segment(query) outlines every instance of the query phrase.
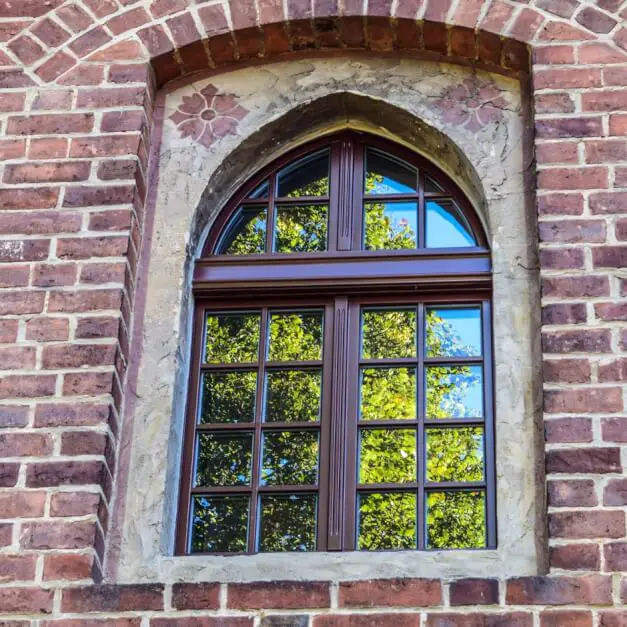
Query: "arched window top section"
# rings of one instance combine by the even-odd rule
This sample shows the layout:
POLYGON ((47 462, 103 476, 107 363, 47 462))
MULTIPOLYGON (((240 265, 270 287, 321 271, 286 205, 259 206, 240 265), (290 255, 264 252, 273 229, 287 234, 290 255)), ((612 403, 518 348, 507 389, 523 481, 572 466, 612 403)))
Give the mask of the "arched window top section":
POLYGON ((450 254, 487 251, 487 242, 481 225, 472 207, 457 185, 431 163, 408 150, 376 137, 356 132, 344 132, 312 143, 293 151, 254 176, 231 200, 217 221, 206 242, 202 257, 269 257, 301 255, 314 256, 353 254, 450 254))

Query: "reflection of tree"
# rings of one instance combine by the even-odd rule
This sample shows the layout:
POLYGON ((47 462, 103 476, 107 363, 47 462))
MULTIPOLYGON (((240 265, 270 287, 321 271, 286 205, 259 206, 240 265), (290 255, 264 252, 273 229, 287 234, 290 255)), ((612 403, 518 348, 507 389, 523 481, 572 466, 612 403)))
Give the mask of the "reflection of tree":
POLYGON ((367 368, 362 371, 361 394, 361 420, 413 419, 416 417, 416 404, 415 400, 416 376, 414 368, 367 368))
POLYGON ((250 422, 253 420, 255 409, 255 398, 257 375, 256 371, 205 372, 202 381, 202 400, 200 416, 200 423, 250 422))
POLYGON ((282 496, 263 496, 261 500, 260 545, 260 550, 268 552, 291 551, 306 551, 315 550, 316 542, 316 516, 317 500, 314 495, 294 495, 282 496))
POLYGON ((236 255, 246 255, 263 253, 265 251, 266 233, 266 208, 240 208, 234 218, 218 251, 220 254, 236 255))
POLYGON ((483 492, 435 492, 428 495, 427 534, 427 544, 429 548, 480 548, 485 546, 485 521, 484 514, 485 506, 483 492))
POLYGON ((416 482, 416 432, 412 429, 363 429, 360 436, 359 475, 359 483, 385 483, 416 482))
POLYGON ((269 422, 311 422, 319 419, 321 395, 321 370, 274 370, 267 373, 265 416, 265 420, 269 422))
POLYGON ((228 364, 235 363, 256 362, 258 355, 260 324, 260 314, 213 314, 206 317, 206 362, 228 364))
POLYGON ((288 313, 272 314, 270 325, 270 336, 269 361, 291 361, 320 360, 322 355, 322 313, 318 312, 297 313, 288 313))
POLYGON ((192 520, 192 529, 191 552, 246 552, 246 534, 248 522, 248 497, 234 496, 223 497, 219 496, 194 497, 192 520))
POLYGON ((313 485, 317 484, 318 458, 318 434, 307 432, 267 432, 264 436, 263 450, 262 483, 268 485, 313 485))
POLYGON ((277 224, 275 242, 275 252, 313 252, 327 250, 327 205, 300 205, 277 208, 277 224))
POLYGON ((250 483, 252 448, 252 434, 235 434, 231 435, 203 434, 199 436, 197 459, 197 470, 195 484, 199 486, 215 486, 246 485, 250 483))
POLYGON ((359 533, 358 548, 364 550, 397 549, 416 549, 416 496, 412 493, 394 493, 374 494, 362 494, 359 499, 359 533))

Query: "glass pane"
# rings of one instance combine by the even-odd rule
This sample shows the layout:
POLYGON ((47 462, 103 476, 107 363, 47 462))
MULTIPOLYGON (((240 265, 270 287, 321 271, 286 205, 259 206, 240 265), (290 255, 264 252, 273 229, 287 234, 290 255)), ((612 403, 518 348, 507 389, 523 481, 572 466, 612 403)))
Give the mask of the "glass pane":
POLYGON ((429 175, 425 175, 425 193, 439 193, 443 192, 443 188, 431 177, 429 175))
POLYGON ((373 149, 367 148, 366 153, 366 163, 365 186, 364 193, 369 194, 399 194, 416 193, 417 187, 417 173, 416 169, 402 161, 373 149))
POLYGON ((194 486, 217 486, 250 485, 251 471, 252 447, 253 437, 252 433, 220 434, 199 434, 198 439, 196 458, 196 470, 194 486))
POLYGON ((433 549, 484 548, 486 543, 485 508, 485 494, 479 490, 471 492, 435 492, 427 494, 427 513, 426 517, 427 527, 427 547, 433 549))
POLYGON ((319 311, 311 311, 307 312, 296 312, 272 313, 270 320, 270 330, 269 361, 295 361, 318 360, 322 359, 322 347, 323 313, 319 311))
POLYGON ((297 432, 266 432, 263 437, 263 450, 261 480, 261 485, 313 485, 317 484, 318 464, 318 432, 297 432))
POLYGON ((427 482, 459 482, 482 481, 484 474, 483 469, 484 457, 483 429, 478 427, 471 427, 467 428, 443 429, 426 429, 427 482))
POLYGON ((191 552, 244 552, 247 548, 247 535, 249 508, 249 498, 245 496, 197 496, 192 499, 191 552))
POLYGON ((317 499, 315 495, 273 495, 271 496, 261 496, 260 529, 259 550, 266 552, 291 551, 311 551, 316 549, 316 521, 317 499))
POLYGON ((417 541, 416 526, 416 495, 405 493, 376 493, 372 494, 360 494, 359 499, 359 518, 358 549, 365 550, 406 549, 415 549, 417 541))
POLYGON ((274 251, 280 253, 325 251, 327 247, 327 219, 328 209, 327 205, 303 205, 299 206, 280 206, 276 208, 276 227, 274 237, 274 251))
POLYGON ((248 198, 253 199, 266 198, 268 197, 269 185, 268 181, 265 181, 256 188, 249 194, 248 198))
POLYGON ((223 363, 228 364, 235 363, 256 362, 258 358, 258 353, 260 330, 260 315, 256 313, 225 313, 223 314, 211 314, 206 316, 206 343, 205 362, 210 363, 223 363))
POLYGON ((427 357, 435 357, 482 356, 482 350, 481 311, 479 307, 471 308, 429 308, 426 312, 426 345, 427 357))
POLYGON ((402 358, 416 356, 416 309, 406 309, 404 310, 363 310, 362 315, 362 358, 367 359, 402 358))
POLYGON ((254 371, 216 371, 203 373, 201 385, 200 423, 254 422, 257 373, 254 371))
POLYGON ((412 429, 362 429, 360 436, 359 471, 359 483, 392 483, 415 482, 417 474, 416 467, 416 431, 412 429))
POLYGON ((417 203, 389 203, 380 202, 378 203, 365 203, 364 208, 364 245, 367 250, 379 250, 412 249, 417 247, 417 203))
POLYGON ((471 229, 466 219, 453 201, 447 200, 439 201, 427 201, 426 206, 426 247, 431 248, 468 247, 475 246, 476 242, 471 229))
POLYGON ((227 226, 216 250, 216 254, 239 255, 257 254, 265 252, 267 213, 266 207, 242 207, 234 215, 227 226))
POLYGON ((482 366, 474 366, 458 365, 456 366, 431 366, 426 368, 426 380, 427 398, 426 415, 428 419, 475 417, 479 418, 483 416, 483 401, 482 366))
POLYGON ((416 418, 416 368, 368 368, 362 370, 361 385, 361 420, 412 419, 416 418))
POLYGON ((319 420, 321 400, 322 370, 272 370, 267 372, 266 377, 265 404, 265 422, 311 422, 319 420))
POLYGON ((328 149, 303 158, 281 170, 278 175, 278 190, 277 194, 279 198, 290 197, 312 197, 329 196, 329 156, 328 149))

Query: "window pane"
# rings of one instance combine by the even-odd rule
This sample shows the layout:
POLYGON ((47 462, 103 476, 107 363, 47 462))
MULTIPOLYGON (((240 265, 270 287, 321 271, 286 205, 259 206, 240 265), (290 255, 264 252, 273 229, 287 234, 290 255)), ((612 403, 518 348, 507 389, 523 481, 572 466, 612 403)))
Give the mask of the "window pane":
POLYGON ((368 359, 416 357, 416 313, 415 309, 403 310, 363 310, 362 315, 362 358, 368 359))
POLYGON ((320 360, 322 356, 323 313, 319 311, 272 313, 270 320, 270 332, 269 361, 291 361, 320 360))
POLYGON ((416 432, 412 429, 362 429, 360 436, 359 471, 359 483, 392 483, 415 482, 417 473, 416 468, 416 432))
POLYGON ((329 196, 329 156, 328 149, 303 158, 281 170, 278 175, 278 198, 294 197, 329 196))
POLYGON ((265 410, 265 422, 311 422, 319 420, 320 415, 322 370, 271 370, 266 373, 265 410))
POLYGON ((479 418, 483 416, 483 395, 482 366, 475 366, 457 365, 455 366, 431 366, 426 368, 426 377, 427 401, 426 414, 427 419, 475 417, 479 418))
POLYGON ((412 419, 416 418, 416 368, 367 368, 362 371, 361 384, 361 420, 412 419))
POLYGON ((417 170, 400 160, 375 150, 368 148, 366 152, 366 168, 364 193, 369 194, 397 194, 416 193, 417 187, 417 170))
POLYGON ((223 363, 228 364, 235 363, 256 362, 258 358, 258 352, 260 329, 260 315, 256 313, 226 313, 224 314, 211 314, 206 316, 206 345, 205 362, 210 363, 223 363))
POLYGON ((247 547, 247 533, 249 510, 249 498, 245 496, 201 496, 193 497, 192 510, 191 541, 191 552, 245 552, 247 547))
POLYGON ((316 549, 316 519, 317 499, 315 495, 270 495, 261 497, 261 510, 259 550, 266 552, 289 551, 311 551, 316 549))
POLYGON ((434 179, 428 175, 425 175, 425 186, 424 191, 427 193, 441 193, 443 190, 441 186, 434 179))
POLYGON ((364 208, 364 245, 367 250, 379 250, 412 249, 417 247, 417 203, 401 203, 379 202, 377 203, 365 203, 364 208))
POLYGON ((485 494, 479 490, 471 492, 437 492, 429 493, 426 500, 427 512, 426 516, 427 528, 427 547, 433 549, 484 548, 486 543, 485 508, 485 494))
POLYGON ((231 219, 221 238, 216 251, 217 254, 238 255, 244 255, 257 254, 265 252, 267 213, 266 207, 241 207, 231 219))
POLYGON ((426 429, 427 482, 459 482, 482 481, 484 474, 484 454, 483 429, 478 427, 469 428, 441 429, 426 429))
POLYGON ((280 206, 276 208, 276 227, 274 235, 274 251, 280 253, 325 251, 327 247, 327 221, 328 209, 327 205, 302 205, 298 206, 280 206))
POLYGON ((359 499, 359 518, 358 549, 365 550, 406 549, 416 549, 416 495, 405 493, 375 493, 373 494, 360 494, 359 499))
POLYGON ((268 181, 265 181, 257 187, 249 194, 248 198, 253 199, 266 198, 268 197, 269 185, 268 181))
POLYGON ((200 423, 250 422, 254 421, 257 373, 253 371, 216 371, 203 373, 201 385, 200 423))
POLYGON ((318 432, 266 432, 263 437, 263 450, 261 478, 261 485, 313 485, 317 484, 318 464, 318 432))
POLYGON ((476 242, 468 222, 454 202, 449 200, 427 201, 426 206, 426 247, 431 248, 468 247, 475 246, 476 242))
POLYGON ((239 433, 235 434, 199 434, 198 439, 196 465, 195 486, 214 486, 249 485, 251 476, 252 442, 252 433, 239 433))
POLYGON ((472 356, 482 356, 482 350, 481 311, 479 307, 467 308, 450 308, 428 308, 426 314, 426 345, 427 357, 472 356))

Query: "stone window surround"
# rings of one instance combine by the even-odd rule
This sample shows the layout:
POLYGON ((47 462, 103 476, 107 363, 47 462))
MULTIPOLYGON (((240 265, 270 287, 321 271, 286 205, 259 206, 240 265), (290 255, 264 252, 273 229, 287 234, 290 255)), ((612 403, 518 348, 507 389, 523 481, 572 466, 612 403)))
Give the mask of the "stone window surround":
MULTIPOLYGON (((504 576, 536 574, 544 569, 543 452, 538 428, 539 298, 535 268, 535 226, 529 216, 524 191, 524 130, 517 83, 503 78, 519 112, 500 121, 508 141, 501 152, 503 171, 491 177, 485 155, 472 144, 472 133, 464 133, 413 104, 416 92, 406 86, 383 102, 369 85, 338 94, 328 67, 343 60, 329 62, 309 62, 311 81, 317 80, 318 97, 283 103, 264 126, 257 111, 234 134, 209 147, 189 146, 164 122, 161 148, 153 246, 148 273, 147 302, 144 323, 144 341, 134 418, 134 432, 118 578, 120 582, 301 579, 350 579, 376 577, 414 577, 504 576), (491 239, 494 258, 494 314, 499 547, 495 550, 434 552, 274 554, 226 557, 172 556, 190 330, 189 284, 191 264, 219 208, 227 201, 232 190, 256 170, 301 142, 346 127, 359 128, 391 138, 423 154, 455 179, 473 202, 491 239), (201 157, 211 161, 202 179, 184 167, 186 150, 192 162, 201 157), (180 180, 182 171, 197 180, 183 184, 185 200, 196 197, 181 210, 181 200, 171 184, 180 180), (287 131, 305 112, 311 121, 309 132, 293 137, 287 131), (168 211, 175 199, 179 210, 168 211), (141 442, 151 442, 151 447, 137 446, 141 442)), ((430 73, 435 63, 415 61, 405 62, 400 73, 430 73)), ((452 85, 471 70, 446 65, 452 85)), ((185 87, 166 96, 166 116, 180 92, 185 93, 185 87)), ((275 63, 277 74, 291 65, 297 75, 299 62, 275 63)), ((224 89, 229 88, 229 73, 212 80, 224 89)), ((374 61, 371 74, 386 72, 374 61)))

